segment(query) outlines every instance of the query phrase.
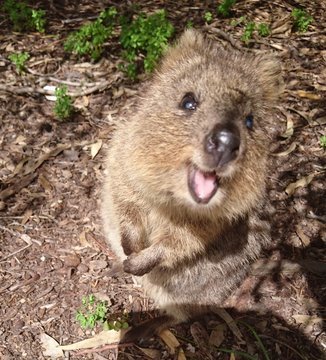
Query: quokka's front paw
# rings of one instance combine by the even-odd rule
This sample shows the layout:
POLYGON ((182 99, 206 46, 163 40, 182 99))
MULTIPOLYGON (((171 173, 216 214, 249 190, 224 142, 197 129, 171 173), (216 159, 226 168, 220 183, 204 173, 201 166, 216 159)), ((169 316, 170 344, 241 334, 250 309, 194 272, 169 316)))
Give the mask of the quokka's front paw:
POLYGON ((123 261, 123 268, 125 272, 138 276, 141 276, 145 274, 150 272, 160 261, 160 257, 152 255, 148 249, 147 249, 137 253, 132 253, 127 259, 123 261))

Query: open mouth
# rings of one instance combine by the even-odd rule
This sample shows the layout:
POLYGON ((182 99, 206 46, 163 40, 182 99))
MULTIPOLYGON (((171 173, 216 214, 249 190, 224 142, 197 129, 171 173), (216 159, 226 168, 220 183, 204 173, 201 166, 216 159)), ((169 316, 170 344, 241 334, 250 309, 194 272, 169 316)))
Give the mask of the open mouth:
POLYGON ((219 179, 215 171, 210 172, 206 172, 199 169, 192 165, 188 167, 188 186, 190 193, 195 201, 202 204, 207 204, 212 198, 215 194, 218 188, 219 179))

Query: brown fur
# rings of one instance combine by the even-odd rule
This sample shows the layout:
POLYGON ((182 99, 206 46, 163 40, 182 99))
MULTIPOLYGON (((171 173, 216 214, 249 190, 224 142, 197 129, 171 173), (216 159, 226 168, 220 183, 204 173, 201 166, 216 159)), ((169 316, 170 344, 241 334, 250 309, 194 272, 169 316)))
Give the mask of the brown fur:
POLYGON ((123 262, 124 270, 138 277, 145 290, 168 315, 179 321, 215 306, 220 306, 246 275, 250 263, 259 256, 262 248, 270 243, 269 223, 266 217, 265 182, 267 170, 268 135, 267 127, 271 120, 271 104, 277 99, 280 89, 280 68, 275 61, 264 55, 255 56, 221 49, 194 30, 187 30, 176 45, 168 51, 147 92, 143 95, 133 116, 119 125, 111 141, 106 165, 107 171, 103 194, 103 219, 108 242, 112 249, 123 262), (212 171, 208 157, 203 150, 203 142, 208 132, 215 126, 225 121, 234 124, 239 131, 241 144, 238 157, 217 171, 219 182, 218 190, 207 204, 199 204, 191 197, 187 183, 187 169, 192 163, 204 171, 212 171), (180 108, 180 101, 187 92, 195 93, 198 100, 198 109, 190 112, 180 108), (246 128, 245 119, 248 114, 254 114, 254 126, 252 130, 246 128))

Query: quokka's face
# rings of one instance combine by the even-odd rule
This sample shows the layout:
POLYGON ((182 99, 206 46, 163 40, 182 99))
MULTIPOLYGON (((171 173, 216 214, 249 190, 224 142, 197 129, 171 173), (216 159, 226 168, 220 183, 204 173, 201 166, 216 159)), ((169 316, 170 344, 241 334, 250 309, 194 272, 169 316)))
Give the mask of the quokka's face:
POLYGON ((277 66, 270 62, 270 67, 263 64, 264 59, 255 59, 217 49, 208 44, 198 33, 184 34, 179 44, 168 53, 144 101, 142 113, 137 130, 138 145, 135 149, 135 155, 143 172, 146 188, 150 187, 159 201, 173 200, 194 208, 233 207, 238 203, 243 203, 243 207, 248 207, 261 193, 265 177, 266 149, 268 145, 268 135, 266 131, 266 119, 269 102, 276 96, 278 80, 274 79, 277 66))

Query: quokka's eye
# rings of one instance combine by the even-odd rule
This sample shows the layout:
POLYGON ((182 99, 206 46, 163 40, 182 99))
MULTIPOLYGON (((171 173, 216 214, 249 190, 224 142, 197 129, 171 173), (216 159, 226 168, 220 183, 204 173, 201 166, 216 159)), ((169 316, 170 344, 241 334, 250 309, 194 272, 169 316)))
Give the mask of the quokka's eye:
POLYGON ((198 104, 196 100, 195 95, 192 93, 186 93, 182 100, 180 104, 180 107, 185 110, 189 110, 193 111, 197 109, 198 104))
POLYGON ((245 120, 245 124, 248 129, 252 130, 254 125, 254 119, 253 115, 249 115, 247 116, 246 116, 245 120))

